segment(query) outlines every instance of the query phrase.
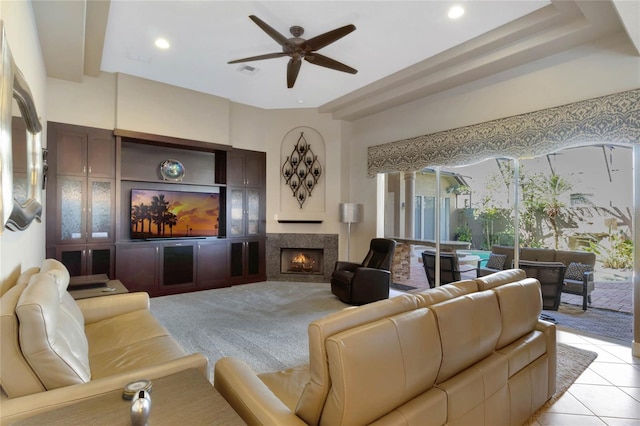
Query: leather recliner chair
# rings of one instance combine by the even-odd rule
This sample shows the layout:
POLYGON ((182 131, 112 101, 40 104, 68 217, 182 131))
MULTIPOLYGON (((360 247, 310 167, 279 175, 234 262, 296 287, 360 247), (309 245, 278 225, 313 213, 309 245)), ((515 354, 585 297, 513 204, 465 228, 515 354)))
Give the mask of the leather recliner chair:
POLYGON ((380 238, 371 239, 369 252, 361 264, 351 262, 337 261, 331 279, 331 285, 332 293, 338 297, 343 302, 354 305, 361 305, 388 298, 391 278, 390 268, 396 244, 396 240, 380 238))

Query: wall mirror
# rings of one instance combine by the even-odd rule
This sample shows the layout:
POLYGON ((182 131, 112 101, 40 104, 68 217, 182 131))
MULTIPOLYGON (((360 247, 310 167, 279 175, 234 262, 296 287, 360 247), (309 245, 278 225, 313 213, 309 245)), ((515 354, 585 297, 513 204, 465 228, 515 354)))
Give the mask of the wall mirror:
POLYGON ((15 231, 24 230, 35 220, 40 221, 42 212, 41 192, 44 180, 43 176, 42 127, 36 111, 35 104, 27 82, 13 60, 4 29, 4 24, 0 20, 0 183, 2 194, 0 201, 0 215, 2 222, 0 233, 6 228, 15 231), (14 99, 21 117, 15 119, 17 129, 24 128, 24 135, 16 135, 16 140, 12 140, 12 128, 14 99), (14 187, 14 152, 19 163, 16 167, 16 178, 14 187))

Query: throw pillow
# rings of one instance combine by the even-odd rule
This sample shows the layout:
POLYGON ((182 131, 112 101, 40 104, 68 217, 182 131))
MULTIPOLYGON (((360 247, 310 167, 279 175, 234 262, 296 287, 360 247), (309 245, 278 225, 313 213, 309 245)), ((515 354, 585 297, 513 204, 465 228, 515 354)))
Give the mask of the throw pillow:
POLYGON ((582 281, 583 279, 584 273, 592 270, 592 266, 590 265, 575 262, 571 262, 568 266, 565 273, 565 279, 575 280, 582 281))
POLYGON ((491 253, 487 262, 486 267, 487 268, 501 270, 504 268, 505 261, 507 256, 506 255, 491 253))

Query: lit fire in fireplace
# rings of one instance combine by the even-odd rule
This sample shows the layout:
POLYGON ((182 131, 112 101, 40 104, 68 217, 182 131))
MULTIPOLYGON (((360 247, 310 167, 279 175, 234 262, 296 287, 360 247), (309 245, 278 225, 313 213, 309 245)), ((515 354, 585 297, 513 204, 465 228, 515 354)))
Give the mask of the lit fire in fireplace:
POLYGON ((297 271, 312 272, 315 262, 312 258, 308 256, 303 253, 298 253, 292 257, 291 262, 291 271, 297 271))

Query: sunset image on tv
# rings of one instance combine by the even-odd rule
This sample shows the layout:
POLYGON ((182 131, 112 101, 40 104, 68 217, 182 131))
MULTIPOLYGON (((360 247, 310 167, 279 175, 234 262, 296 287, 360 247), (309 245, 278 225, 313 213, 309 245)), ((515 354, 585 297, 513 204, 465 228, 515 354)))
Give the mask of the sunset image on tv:
POLYGON ((131 189, 131 239, 160 238, 209 237, 218 235, 219 217, 219 193, 207 193, 157 190, 145 190, 131 189))

